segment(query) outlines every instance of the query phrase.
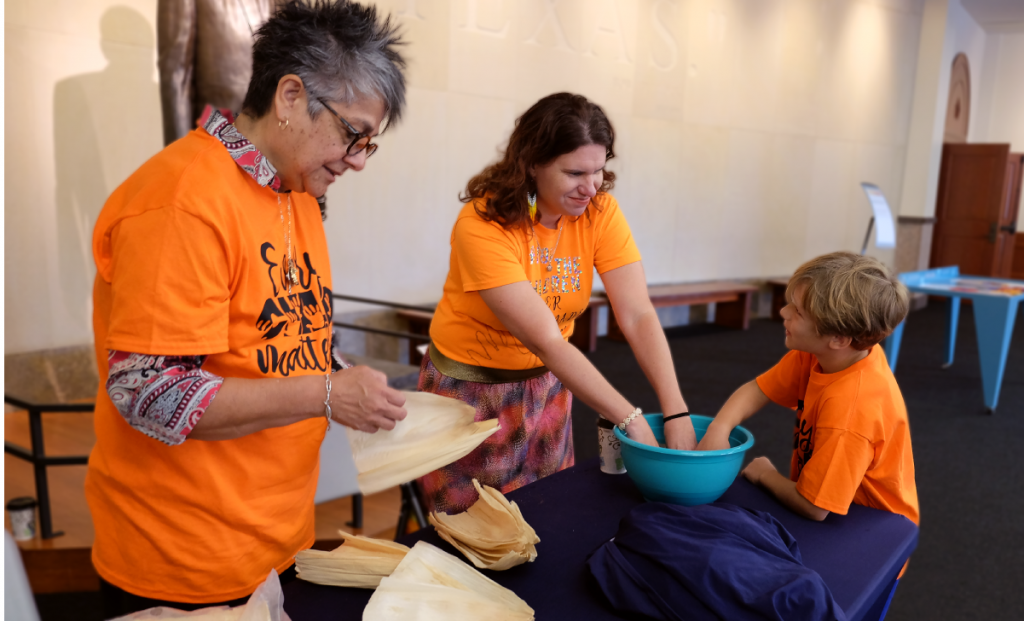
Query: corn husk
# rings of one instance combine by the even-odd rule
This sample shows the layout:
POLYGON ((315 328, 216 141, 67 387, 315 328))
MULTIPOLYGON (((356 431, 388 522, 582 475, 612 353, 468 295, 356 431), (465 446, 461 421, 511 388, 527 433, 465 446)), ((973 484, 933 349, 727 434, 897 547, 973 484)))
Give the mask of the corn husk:
POLYGON ((440 536, 450 543, 478 568, 501 571, 526 562, 531 562, 537 558, 536 543, 541 542, 534 530, 525 522, 517 505, 508 501, 499 491, 488 486, 481 486, 475 478, 473 483, 480 497, 466 512, 454 515, 432 512, 428 518, 440 536))
POLYGON ((464 457, 499 429, 497 419, 475 422, 475 409, 462 401, 425 392, 405 392, 408 416, 390 431, 380 430, 372 434, 346 428, 358 475, 358 484, 362 494, 372 494, 415 479, 464 457))
POLYGON ((382 579, 391 574, 409 551, 407 546, 389 541, 369 538, 339 531, 345 541, 342 545, 331 551, 325 551, 309 549, 296 553, 296 569, 299 578, 316 584, 362 588, 376 588, 382 579))
POLYGON ((423 541, 417 543, 402 561, 391 576, 383 579, 364 610, 363 621, 477 621, 484 620, 533 621, 535 612, 513 592, 499 585, 455 557, 423 541))

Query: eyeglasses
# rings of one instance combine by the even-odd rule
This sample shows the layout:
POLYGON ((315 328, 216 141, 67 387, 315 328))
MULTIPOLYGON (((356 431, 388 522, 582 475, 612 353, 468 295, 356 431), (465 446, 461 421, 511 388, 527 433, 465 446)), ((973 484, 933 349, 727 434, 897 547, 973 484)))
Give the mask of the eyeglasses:
POLYGON ((348 133, 354 137, 347 147, 347 156, 352 156, 361 152, 365 149, 367 158, 373 155, 378 148, 378 144, 370 142, 371 137, 357 130, 334 110, 324 98, 318 98, 319 102, 334 116, 344 125, 348 133))

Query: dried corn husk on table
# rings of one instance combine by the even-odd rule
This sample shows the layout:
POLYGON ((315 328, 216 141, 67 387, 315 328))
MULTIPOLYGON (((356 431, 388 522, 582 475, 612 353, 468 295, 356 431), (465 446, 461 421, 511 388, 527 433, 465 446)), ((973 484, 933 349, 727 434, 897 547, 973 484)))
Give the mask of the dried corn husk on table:
POLYGON ((309 549, 296 553, 296 569, 299 578, 316 584, 362 588, 375 588, 383 578, 391 574, 409 551, 408 547, 394 542, 355 535, 339 531, 345 541, 342 545, 331 551, 309 549))
POLYGON ((534 530, 525 522, 517 505, 508 501, 501 492, 488 486, 483 486, 474 478, 473 483, 479 494, 479 499, 465 512, 453 515, 432 512, 429 517, 430 522, 434 525, 439 535, 463 553, 476 567, 493 570, 504 570, 526 562, 531 562, 537 558, 536 544, 540 541, 534 530))
POLYGON ((408 416, 390 431, 380 430, 372 434, 346 428, 358 475, 358 484, 362 494, 371 494, 412 480, 464 457, 499 429, 497 419, 475 422, 475 409, 462 401, 425 392, 405 392, 408 416))
POLYGON ((409 552, 389 578, 384 578, 370 599, 363 613, 362 621, 478 621, 482 620, 533 621, 535 612, 513 592, 499 585, 457 558, 421 540, 409 552))

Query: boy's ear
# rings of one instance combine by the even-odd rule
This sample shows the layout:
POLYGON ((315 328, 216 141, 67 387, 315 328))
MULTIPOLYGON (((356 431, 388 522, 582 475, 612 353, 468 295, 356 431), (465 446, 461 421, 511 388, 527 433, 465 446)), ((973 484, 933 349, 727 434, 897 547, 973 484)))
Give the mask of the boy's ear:
POLYGON ((829 339, 829 348, 832 350, 841 350, 852 346, 852 337, 846 336, 831 336, 829 339))

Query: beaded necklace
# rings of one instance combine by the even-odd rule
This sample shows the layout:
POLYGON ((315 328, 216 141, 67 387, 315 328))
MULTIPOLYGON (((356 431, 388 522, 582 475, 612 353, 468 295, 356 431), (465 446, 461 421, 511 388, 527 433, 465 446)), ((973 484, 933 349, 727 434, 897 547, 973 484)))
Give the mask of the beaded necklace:
POLYGON ((291 294, 293 285, 297 286, 300 282, 297 265, 294 259, 292 249, 292 236, 293 224, 290 193, 287 194, 287 208, 288 218, 286 223, 280 199, 280 194, 276 195, 279 209, 279 214, 284 234, 286 249, 286 263, 285 280, 288 285, 288 293, 291 294))

